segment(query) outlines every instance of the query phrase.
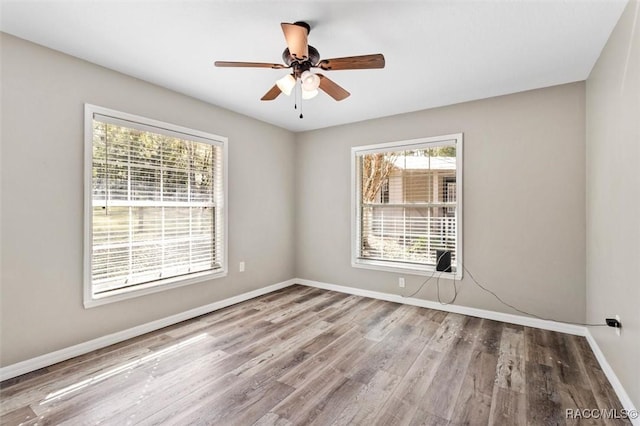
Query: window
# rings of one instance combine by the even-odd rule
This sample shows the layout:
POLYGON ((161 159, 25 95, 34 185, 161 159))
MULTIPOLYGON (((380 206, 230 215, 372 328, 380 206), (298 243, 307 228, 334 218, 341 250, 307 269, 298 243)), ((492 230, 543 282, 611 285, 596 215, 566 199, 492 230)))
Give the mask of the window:
POLYGON ((97 305, 226 275, 226 138, 184 128, 87 104, 85 110, 85 307, 97 305))
POLYGON ((446 136, 352 148, 353 227, 352 246, 352 265, 358 267, 431 275, 436 269, 441 276, 461 278, 462 250, 462 133, 446 136), (451 257, 451 266, 442 264, 451 257))

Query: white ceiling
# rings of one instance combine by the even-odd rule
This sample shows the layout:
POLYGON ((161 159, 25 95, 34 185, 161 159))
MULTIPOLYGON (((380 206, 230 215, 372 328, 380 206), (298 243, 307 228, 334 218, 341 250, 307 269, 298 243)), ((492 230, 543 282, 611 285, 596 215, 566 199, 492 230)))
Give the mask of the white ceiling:
POLYGON ((167 1, 142 0, 134 1, 61 1, 1 0, 1 29, 5 32, 261 120, 295 131, 314 129, 586 79, 628 0, 599 0, 389 1, 167 1), (352 93, 345 101, 337 102, 324 94, 303 103, 304 119, 299 119, 292 98, 281 95, 275 101, 263 102, 260 98, 286 70, 215 68, 212 63, 217 60, 280 62, 285 43, 279 23, 304 20, 311 24, 309 43, 319 50, 322 58, 383 53, 386 59, 386 69, 323 72, 352 93))

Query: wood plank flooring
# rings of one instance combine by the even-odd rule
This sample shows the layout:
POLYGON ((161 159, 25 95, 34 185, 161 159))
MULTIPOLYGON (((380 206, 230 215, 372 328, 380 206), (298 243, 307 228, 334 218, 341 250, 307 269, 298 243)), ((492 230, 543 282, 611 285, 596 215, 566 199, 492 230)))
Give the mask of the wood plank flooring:
POLYGON ((166 328, 0 383, 0 423, 4 425, 69 425, 102 424, 110 425, 197 424, 246 425, 509 425, 631 424, 623 420, 566 420, 566 409, 623 409, 584 338, 471 317, 305 287, 295 286, 166 328))

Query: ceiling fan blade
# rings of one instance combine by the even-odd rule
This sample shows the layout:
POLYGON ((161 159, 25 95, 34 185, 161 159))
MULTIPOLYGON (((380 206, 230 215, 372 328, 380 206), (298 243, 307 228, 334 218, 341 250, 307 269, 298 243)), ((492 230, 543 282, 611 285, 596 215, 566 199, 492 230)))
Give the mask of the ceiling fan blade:
POLYGON ((281 92, 281 91, 276 84, 260 99, 263 101, 268 101, 273 100, 278 97, 281 92))
POLYGON ((321 74, 317 73, 320 78, 320 83, 319 88, 325 92, 337 101, 340 101, 350 96, 350 93, 340 86, 328 78, 321 74))
POLYGON ((308 29, 301 25, 286 23, 281 23, 282 28, 290 54, 297 59, 307 58, 309 56, 307 39, 308 33, 308 29))
POLYGON ((316 66, 324 70, 340 70, 363 69, 367 69, 384 68, 385 64, 385 57, 381 54, 374 54, 370 55, 365 55, 348 57, 328 59, 321 60, 316 66))
POLYGON ((215 64, 216 67, 239 67, 262 68, 266 68, 279 69, 288 68, 287 66, 282 64, 268 63, 246 62, 238 62, 220 61, 216 61, 215 64))

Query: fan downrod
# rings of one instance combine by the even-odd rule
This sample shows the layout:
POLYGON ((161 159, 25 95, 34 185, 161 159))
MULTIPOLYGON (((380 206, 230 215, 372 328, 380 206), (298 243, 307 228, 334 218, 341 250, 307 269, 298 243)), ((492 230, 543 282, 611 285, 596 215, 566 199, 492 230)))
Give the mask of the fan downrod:
POLYGON ((309 24, 303 21, 297 21, 292 24, 295 25, 300 26, 306 29, 307 31, 307 36, 310 32, 311 28, 309 24))

